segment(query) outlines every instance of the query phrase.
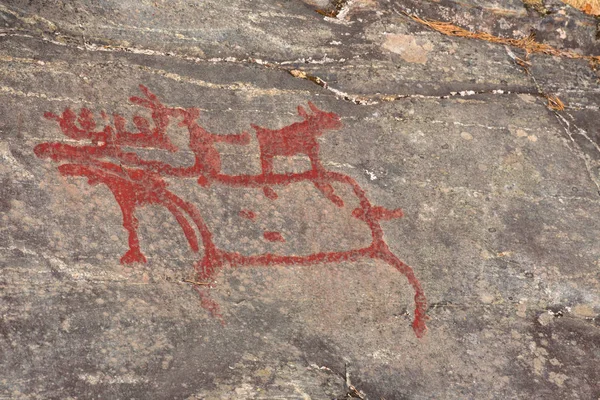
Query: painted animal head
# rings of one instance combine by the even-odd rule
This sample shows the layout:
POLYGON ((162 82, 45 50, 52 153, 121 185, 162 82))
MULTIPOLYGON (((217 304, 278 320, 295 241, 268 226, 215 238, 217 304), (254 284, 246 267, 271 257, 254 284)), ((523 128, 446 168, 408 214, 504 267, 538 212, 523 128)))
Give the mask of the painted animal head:
POLYGON ((333 112, 326 112, 321 110, 309 100, 308 105, 312 112, 310 115, 302 106, 298 106, 298 114, 306 120, 314 124, 319 127, 323 130, 328 129, 338 129, 342 127, 341 119, 339 115, 333 112))

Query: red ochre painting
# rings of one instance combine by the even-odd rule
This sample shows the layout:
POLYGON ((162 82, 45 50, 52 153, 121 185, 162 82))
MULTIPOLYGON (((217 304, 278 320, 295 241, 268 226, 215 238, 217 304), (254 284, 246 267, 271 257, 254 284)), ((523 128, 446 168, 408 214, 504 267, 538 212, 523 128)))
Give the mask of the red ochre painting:
MULTIPOLYGON (((210 133, 199 124, 200 109, 171 107, 164 105, 147 87, 140 85, 143 97, 130 97, 130 102, 150 111, 152 121, 137 115, 133 118, 134 132, 126 131, 126 119, 118 114, 107 115, 104 111, 99 114, 104 126, 99 126, 90 109, 82 108, 77 114, 68 107, 59 115, 49 112, 44 115, 47 119, 57 122, 64 136, 82 142, 81 146, 58 142, 38 144, 34 149, 36 156, 59 162, 58 171, 65 176, 86 177, 90 185, 105 184, 113 194, 122 212, 123 226, 128 233, 128 250, 120 259, 123 264, 146 262, 137 234, 138 222, 135 216, 136 208, 150 204, 163 205, 178 222, 193 252, 203 254, 194 265, 199 283, 211 283, 215 274, 222 266, 243 267, 301 265, 355 261, 366 258, 380 260, 387 263, 406 277, 414 291, 415 310, 412 326, 417 337, 424 336, 426 329, 426 298, 422 288, 412 269, 393 254, 385 240, 380 221, 401 218, 401 209, 390 210, 371 204, 364 189, 352 177, 325 169, 320 161, 318 137, 326 130, 340 129, 342 125, 339 115, 321 110, 309 101, 309 111, 299 105, 298 113, 302 121, 274 130, 253 125, 259 145, 262 173, 254 175, 229 175, 221 173, 221 157, 215 146, 217 142, 244 145, 250 144, 250 136, 246 131, 240 134, 222 135, 210 133), (311 182, 323 196, 338 207, 345 207, 344 201, 336 194, 332 184, 348 185, 358 200, 359 206, 352 211, 351 216, 365 223, 371 232, 372 240, 369 246, 341 251, 315 253, 301 256, 269 253, 257 255, 245 255, 220 249, 215 245, 211 231, 198 208, 170 191, 165 178, 195 178, 199 185, 207 189, 212 184, 240 188, 260 188, 268 199, 276 201, 278 187, 302 181, 311 182), (190 166, 176 166, 160 161, 144 159, 126 148, 152 148, 175 152, 179 150, 171 141, 166 132, 170 123, 176 123, 189 132, 189 148, 196 159, 190 166), (310 159, 311 169, 296 173, 277 173, 273 171, 273 157, 293 157, 299 154, 306 155, 310 159)), ((200 295, 202 306, 216 316, 220 316, 218 305, 209 296, 211 285, 193 285, 200 295)), ((266 240, 273 242, 286 241, 279 231, 267 231, 262 234, 266 240)), ((239 216, 253 220, 257 215, 251 210, 241 210, 239 216)))

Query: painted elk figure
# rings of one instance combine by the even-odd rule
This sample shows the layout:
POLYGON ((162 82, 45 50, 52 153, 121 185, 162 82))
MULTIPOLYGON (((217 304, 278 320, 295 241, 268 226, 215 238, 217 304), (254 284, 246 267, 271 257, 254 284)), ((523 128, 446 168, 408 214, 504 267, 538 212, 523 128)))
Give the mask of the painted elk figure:
MULTIPOLYGON (((185 109, 165 106, 145 86, 139 85, 145 97, 130 97, 131 102, 150 110, 153 127, 145 117, 135 115, 132 120, 137 131, 127 131, 124 117, 112 114, 112 120, 104 111, 100 114, 105 123, 103 128, 99 130, 91 111, 84 108, 77 114, 68 108, 60 115, 45 113, 46 118, 57 122, 64 135, 88 143, 80 145, 61 143, 41 143, 34 150, 37 156, 59 162, 59 172, 65 176, 85 176, 91 184, 104 184, 111 190, 122 212, 124 228, 128 231, 129 249, 121 259, 122 263, 146 262, 137 234, 138 222, 135 216, 135 208, 149 204, 162 205, 170 212, 178 223, 192 251, 204 253, 195 264, 199 282, 212 282, 219 268, 225 265, 236 267, 299 265, 352 261, 368 258, 386 262, 404 275, 415 291, 415 314, 412 326, 416 335, 421 338, 426 330, 426 299, 421 286, 412 269, 392 253, 384 239, 381 221, 402 217, 401 209, 391 210, 372 205, 361 186, 349 176, 324 169, 320 162, 318 138, 325 130, 341 128, 340 116, 322 111, 309 101, 310 115, 302 107, 298 107, 299 114, 304 120, 276 130, 272 130, 252 125, 256 131, 261 153, 262 173, 257 175, 222 175, 220 155, 213 144, 217 142, 244 145, 250 142, 249 134, 218 135, 208 132, 198 124, 199 110, 194 108, 185 109), (335 194, 332 184, 348 185, 358 200, 358 205, 350 215, 366 224, 371 232, 371 243, 365 247, 340 251, 320 252, 302 256, 273 254, 243 255, 236 252, 221 250, 215 245, 211 231, 196 206, 174 194, 168 187, 166 177, 195 178, 202 187, 211 183, 242 188, 262 188, 268 199, 275 200, 277 195, 272 187, 306 181, 310 182, 328 199, 339 207, 344 207, 344 201, 335 194), (166 132, 169 124, 175 122, 188 129, 189 148, 194 154, 194 163, 187 166, 174 166, 164 162, 144 159, 126 147, 156 148, 174 152, 179 150, 170 140, 166 132), (281 174, 273 171, 273 156, 293 156, 298 154, 308 155, 312 168, 306 172, 281 174)), ((201 304, 214 315, 219 316, 218 306, 209 296, 210 287, 194 285, 201 298, 201 304)), ((274 237, 275 232, 268 232, 274 237)))

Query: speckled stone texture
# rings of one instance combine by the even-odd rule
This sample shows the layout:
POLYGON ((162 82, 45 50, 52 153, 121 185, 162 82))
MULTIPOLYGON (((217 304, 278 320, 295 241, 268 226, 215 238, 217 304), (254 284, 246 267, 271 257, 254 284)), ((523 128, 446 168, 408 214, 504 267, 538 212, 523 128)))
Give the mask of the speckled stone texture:
MULTIPOLYGON (((526 70, 514 60, 527 58, 522 50, 487 41, 443 35, 411 19, 408 14, 506 38, 521 38, 534 31, 539 42, 587 56, 600 55, 596 19, 556 0, 543 1, 540 7, 525 6, 521 1, 327 0, 178 1, 11 0, 0 3, 0 399, 596 399, 600 398, 600 217, 599 73, 589 61, 531 53, 526 70), (370 257, 323 262, 245 266, 226 261, 215 272, 213 286, 195 285, 194 264, 207 255, 202 247, 194 253, 173 214, 158 203, 136 207, 139 241, 147 263, 119 263, 129 246, 121 209, 107 185, 59 173, 59 162, 34 154, 36 146, 49 142, 78 144, 43 114, 89 108, 99 126, 111 126, 113 113, 123 115, 131 130, 135 115, 151 115, 129 98, 142 95, 139 85, 146 85, 168 108, 199 108, 198 124, 218 135, 249 132, 248 144, 216 143, 223 175, 255 176, 261 173, 260 147, 251 124, 275 130, 302 121, 296 107, 310 103, 340 116, 343 128, 325 131, 318 139, 322 168, 353 179, 374 206, 403 210, 404 217, 379 221, 389 250, 413 268, 427 298, 428 331, 419 339, 411 327, 415 314, 414 289, 404 275, 383 260, 370 257), (195 287, 219 304, 222 318, 212 316, 195 287), (546 96, 556 96, 565 103, 565 110, 549 109, 546 96)), ((292 257, 368 247, 372 233, 356 211, 361 207, 350 185, 332 184, 345 206, 340 208, 309 180, 273 186, 277 199, 267 197, 261 187, 239 187, 170 176, 168 189, 200 211, 219 250, 246 255, 275 254, 292 257), (279 232, 285 242, 267 240, 264 232, 279 232)), ((153 147, 136 150, 139 157, 183 167, 194 162, 187 130, 173 122, 166 133, 180 151, 173 153, 153 147)), ((275 171, 300 174, 312 168, 308 156, 297 154, 274 158, 275 171)))

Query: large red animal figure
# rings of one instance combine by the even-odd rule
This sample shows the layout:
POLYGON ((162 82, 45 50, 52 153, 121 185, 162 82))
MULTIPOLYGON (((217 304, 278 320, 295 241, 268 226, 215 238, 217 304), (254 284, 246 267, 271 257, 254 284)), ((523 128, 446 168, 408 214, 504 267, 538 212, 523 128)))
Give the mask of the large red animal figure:
MULTIPOLYGON (((101 116, 106 123, 102 129, 96 130, 96 122, 91 111, 84 108, 77 114, 68 108, 60 115, 45 113, 46 118, 56 121, 66 137, 89 142, 80 146, 63 143, 41 143, 34 148, 36 156, 59 162, 59 171, 62 175, 87 177, 90 184, 104 184, 111 190, 122 212, 124 228, 128 231, 129 249, 121 259, 122 263, 146 262, 137 235, 138 222, 135 216, 136 207, 157 203, 167 208, 180 226, 192 250, 199 253, 202 244, 203 255, 195 264, 198 282, 210 283, 219 268, 227 264, 238 267, 245 266, 305 265, 346 261, 355 261, 366 258, 384 261, 403 274, 415 291, 415 313, 412 326, 416 335, 421 338, 426 330, 426 299, 421 286, 412 269, 392 253, 384 239, 380 221, 402 217, 401 209, 389 210, 371 204, 361 186, 349 176, 324 169, 319 160, 319 147, 316 139, 324 130, 341 128, 339 115, 322 111, 309 102, 312 115, 299 106, 299 114, 305 120, 277 130, 270 130, 255 126, 261 152, 262 173, 257 175, 226 175, 221 173, 221 159, 213 143, 222 142, 244 145, 251 139, 247 133, 231 135, 217 135, 208 132, 198 124, 199 111, 193 108, 187 109, 164 106, 145 86, 139 85, 146 98, 130 97, 131 102, 151 110, 153 128, 145 117, 134 116, 133 121, 137 131, 126 131, 124 118, 117 114, 112 115, 112 125, 109 116, 101 111, 101 116), (371 233, 371 243, 365 247, 341 251, 321 252, 302 256, 273 254, 243 255, 239 253, 221 250, 215 245, 211 231, 196 206, 174 194, 168 187, 165 177, 195 178, 203 187, 211 183, 244 188, 262 188, 270 199, 278 198, 272 187, 307 181, 312 182, 325 196, 339 207, 344 207, 344 201, 335 194, 332 183, 350 186, 359 204, 350 215, 366 224, 371 233), (189 135, 189 147, 195 156, 193 164, 186 166, 174 166, 161 161, 147 160, 123 147, 152 147, 174 152, 179 151, 166 134, 167 126, 173 122, 187 128, 189 135), (272 160, 274 156, 290 156, 304 153, 311 159, 311 169, 305 172, 280 174, 273 171, 272 160)), ((214 315, 219 315, 218 305, 209 297, 210 286, 195 285, 204 307, 214 315)), ((285 240, 276 232, 264 232, 267 240, 285 240)))

